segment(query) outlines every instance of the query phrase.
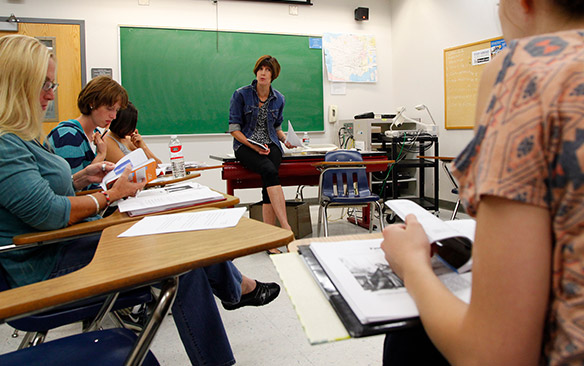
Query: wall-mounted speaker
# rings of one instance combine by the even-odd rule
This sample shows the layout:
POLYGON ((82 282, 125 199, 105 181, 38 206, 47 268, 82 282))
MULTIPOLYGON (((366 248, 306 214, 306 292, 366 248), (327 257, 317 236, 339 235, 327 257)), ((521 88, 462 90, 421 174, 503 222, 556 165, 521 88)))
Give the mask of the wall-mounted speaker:
POLYGON ((368 20, 369 18, 369 8, 359 7, 355 9, 355 20, 360 21, 368 20))

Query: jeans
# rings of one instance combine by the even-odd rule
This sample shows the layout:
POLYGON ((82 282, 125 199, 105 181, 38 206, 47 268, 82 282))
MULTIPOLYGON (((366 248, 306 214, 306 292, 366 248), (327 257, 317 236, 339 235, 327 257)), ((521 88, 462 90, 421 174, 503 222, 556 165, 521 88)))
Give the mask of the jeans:
MULTIPOLYGON (((181 340, 190 360, 193 365, 233 365, 235 361, 213 294, 225 302, 234 303, 240 301, 242 275, 231 261, 227 261, 217 264, 192 270, 180 276, 176 298, 172 306, 172 312, 181 340)), ((78 239, 64 243, 60 258, 53 269, 49 278, 61 276, 79 269, 87 265, 93 257, 100 237, 100 234, 78 239)))

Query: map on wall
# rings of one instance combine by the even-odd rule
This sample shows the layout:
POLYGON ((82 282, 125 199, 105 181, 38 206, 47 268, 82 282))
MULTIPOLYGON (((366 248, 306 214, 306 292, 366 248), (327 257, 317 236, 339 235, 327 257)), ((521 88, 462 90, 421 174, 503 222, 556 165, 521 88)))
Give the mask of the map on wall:
POLYGON ((377 77, 376 46, 376 42, 374 37, 370 35, 344 34, 332 33, 324 33, 323 38, 323 45, 328 78, 329 81, 342 82, 377 82, 377 77))

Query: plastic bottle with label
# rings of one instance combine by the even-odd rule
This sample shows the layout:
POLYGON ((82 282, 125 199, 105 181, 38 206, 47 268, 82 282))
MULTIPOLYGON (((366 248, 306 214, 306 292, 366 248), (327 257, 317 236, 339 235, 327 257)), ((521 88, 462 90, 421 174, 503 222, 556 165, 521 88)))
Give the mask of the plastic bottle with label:
POLYGON ((172 135, 170 141, 169 145, 170 153, 170 160, 173 176, 175 178, 181 178, 186 176, 184 157, 182 149, 182 145, 180 141, 176 135, 172 135))
POLYGON ((308 134, 308 132, 304 132, 302 139, 302 142, 304 146, 309 146, 310 144, 310 138, 308 134))

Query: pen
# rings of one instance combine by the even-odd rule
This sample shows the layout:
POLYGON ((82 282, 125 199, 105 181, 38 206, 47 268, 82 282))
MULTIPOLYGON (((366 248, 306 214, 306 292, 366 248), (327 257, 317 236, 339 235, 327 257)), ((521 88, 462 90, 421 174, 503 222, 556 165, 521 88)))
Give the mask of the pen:
POLYGON ((101 135, 102 138, 106 136, 105 135, 109 132, 109 128, 105 130, 101 135))

